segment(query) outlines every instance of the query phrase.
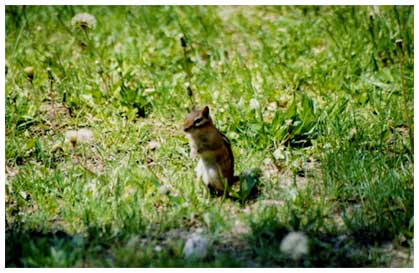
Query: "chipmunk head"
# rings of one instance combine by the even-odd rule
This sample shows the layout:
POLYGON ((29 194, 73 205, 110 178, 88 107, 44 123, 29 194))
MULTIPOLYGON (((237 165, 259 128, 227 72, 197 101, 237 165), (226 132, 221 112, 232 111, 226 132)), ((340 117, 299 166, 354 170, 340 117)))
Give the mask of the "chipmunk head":
POLYGON ((207 106, 200 110, 197 110, 194 105, 192 109, 192 110, 185 119, 184 122, 184 130, 185 132, 189 132, 197 128, 203 127, 207 125, 212 124, 212 122, 211 118, 209 114, 209 107, 207 106))

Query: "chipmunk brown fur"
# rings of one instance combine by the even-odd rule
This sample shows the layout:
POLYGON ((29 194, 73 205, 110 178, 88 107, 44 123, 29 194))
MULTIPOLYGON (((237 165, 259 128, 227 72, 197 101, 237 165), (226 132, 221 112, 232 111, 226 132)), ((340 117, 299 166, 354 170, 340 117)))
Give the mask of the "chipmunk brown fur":
POLYGON ((198 110, 194 107, 184 121, 184 130, 189 140, 192 158, 195 158, 198 154, 199 160, 196 169, 198 179, 202 178, 203 182, 212 190, 219 194, 224 192, 227 188, 225 187, 231 185, 240 178, 234 175, 234 159, 229 140, 215 127, 209 113, 209 109, 206 105, 203 109, 198 110))

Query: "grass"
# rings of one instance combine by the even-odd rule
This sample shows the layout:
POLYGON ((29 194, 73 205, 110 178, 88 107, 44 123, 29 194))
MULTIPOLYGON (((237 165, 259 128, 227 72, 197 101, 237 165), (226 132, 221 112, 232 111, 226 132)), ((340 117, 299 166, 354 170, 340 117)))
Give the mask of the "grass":
POLYGON ((409 6, 363 7, 349 6, 257 6, 253 7, 189 6, 166 7, 36 6, 6 6, 6 267, 370 267, 413 267, 413 135, 413 9, 409 6), (191 106, 188 85, 198 106, 209 105, 217 127, 229 137, 235 157, 237 173, 256 168, 262 171, 257 195, 237 201, 210 196, 194 174, 195 162, 189 158, 189 147, 182 129, 183 120, 191 106), (279 249, 281 241, 290 231, 303 231, 309 239, 309 253, 294 261, 279 249), (187 238, 199 229, 209 239, 208 253, 204 259, 185 259, 182 250, 187 238), (95 29, 71 25, 71 18, 82 11, 95 15, 97 22, 95 29), (66 140, 66 132, 88 127, 93 133, 93 141, 66 140))

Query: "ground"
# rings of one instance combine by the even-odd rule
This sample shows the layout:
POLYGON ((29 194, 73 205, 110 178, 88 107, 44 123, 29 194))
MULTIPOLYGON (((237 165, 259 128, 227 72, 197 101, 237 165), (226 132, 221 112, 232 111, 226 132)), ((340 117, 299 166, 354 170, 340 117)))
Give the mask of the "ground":
POLYGON ((264 6, 253 7, 203 6, 115 7, 97 6, 6 6, 6 142, 6 267, 413 267, 413 7, 405 6, 264 6), (194 172, 196 161, 190 158, 188 142, 182 129, 183 120, 193 105, 209 105, 216 126, 230 139, 236 164, 236 174, 244 176, 250 170, 260 169, 260 179, 250 180, 248 192, 235 185, 232 192, 237 198, 211 196, 194 172), (298 258, 280 248, 282 240, 292 232, 306 236, 308 250, 298 258), (195 234, 207 239, 206 256, 188 259, 183 252, 186 241, 195 234))

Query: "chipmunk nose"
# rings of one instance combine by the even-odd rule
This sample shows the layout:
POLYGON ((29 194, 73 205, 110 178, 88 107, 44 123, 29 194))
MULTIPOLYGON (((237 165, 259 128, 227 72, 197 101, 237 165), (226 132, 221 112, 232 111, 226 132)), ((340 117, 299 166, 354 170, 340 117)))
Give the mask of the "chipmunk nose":
POLYGON ((192 127, 193 129, 193 126, 184 126, 184 130, 183 128, 184 132, 188 132, 192 127))

